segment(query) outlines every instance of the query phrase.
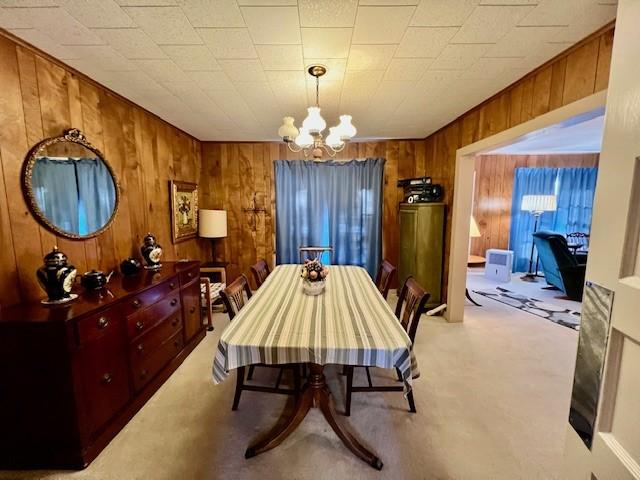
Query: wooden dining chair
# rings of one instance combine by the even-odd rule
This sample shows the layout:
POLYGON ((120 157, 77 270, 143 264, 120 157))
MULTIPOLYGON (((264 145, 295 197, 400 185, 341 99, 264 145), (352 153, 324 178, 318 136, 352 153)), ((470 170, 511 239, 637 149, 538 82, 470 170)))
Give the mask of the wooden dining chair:
POLYGON ((299 250, 299 256, 301 265, 307 258, 313 259, 318 258, 322 263, 325 253, 328 257, 329 263, 333 263, 333 247, 329 246, 300 246, 298 250, 299 250))
MULTIPOLYGON (((245 374, 246 370, 244 366, 237 369, 237 378, 232 410, 237 410, 239 403, 242 391, 246 390, 267 393, 272 393, 299 396, 301 379, 300 372, 300 366, 296 364, 277 365, 273 364, 257 363, 249 366, 249 371, 246 380, 251 380, 256 366, 270 368, 278 368, 279 370, 275 385, 274 387, 248 384, 245 381, 245 374), (285 368, 291 370, 293 374, 293 379, 294 385, 293 389, 287 388, 279 388, 285 368)), ((229 315, 231 322, 234 318, 252 296, 248 281, 245 275, 241 275, 220 293, 223 302, 229 315)))
POLYGON ((378 271, 375 282, 378 289, 384 298, 387 299, 389 289, 390 289, 391 282, 396 272, 396 267, 386 260, 383 260, 378 271))
POLYGON ((260 259, 257 263, 251 266, 250 269, 253 275, 256 284, 256 288, 259 288, 264 282, 270 273, 269 267, 267 263, 264 259, 260 259))
MULTIPOLYGON (((396 307, 395 314, 404 329, 407 333, 413 345, 417 329, 422 314, 425 310, 425 306, 430 296, 418 283, 413 277, 408 277, 402 288, 396 307)), ((373 385, 369 367, 365 367, 367 376, 368 386, 353 386, 353 382, 354 366, 347 366, 346 371, 346 396, 345 415, 350 416, 351 401, 352 393, 365 392, 375 392, 404 391, 404 386, 381 386, 373 385)), ((407 396, 410 412, 415 413, 416 411, 412 389, 407 396)), ((402 381, 401 372, 396 367, 396 372, 398 381, 402 381)))

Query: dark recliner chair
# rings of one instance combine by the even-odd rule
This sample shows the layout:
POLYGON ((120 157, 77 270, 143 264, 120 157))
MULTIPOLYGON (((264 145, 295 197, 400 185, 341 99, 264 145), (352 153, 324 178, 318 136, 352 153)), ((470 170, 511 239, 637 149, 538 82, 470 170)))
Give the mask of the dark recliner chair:
POLYGON ((567 241, 563 235, 549 231, 540 231, 533 234, 533 238, 547 283, 561 289, 571 300, 581 301, 583 292, 586 268, 586 256, 576 256, 572 254, 567 245, 567 241))

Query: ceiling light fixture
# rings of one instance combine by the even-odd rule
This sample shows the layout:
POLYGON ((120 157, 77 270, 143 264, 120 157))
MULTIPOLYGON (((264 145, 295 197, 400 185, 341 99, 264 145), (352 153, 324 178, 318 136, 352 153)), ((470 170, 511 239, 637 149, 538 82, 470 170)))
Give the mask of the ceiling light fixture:
POLYGON ((352 118, 350 115, 340 115, 340 122, 337 126, 329 128, 329 135, 324 139, 322 133, 326 127, 326 122, 321 115, 321 110, 319 106, 319 78, 328 72, 325 66, 319 65, 312 65, 307 70, 310 75, 316 78, 316 105, 307 109, 308 115, 304 120, 300 129, 295 126, 293 117, 287 116, 283 118, 283 123, 278 130, 278 134, 292 152, 303 152, 305 157, 311 156, 317 160, 322 158, 325 152, 332 158, 345 148, 346 143, 358 132, 351 122, 352 118))

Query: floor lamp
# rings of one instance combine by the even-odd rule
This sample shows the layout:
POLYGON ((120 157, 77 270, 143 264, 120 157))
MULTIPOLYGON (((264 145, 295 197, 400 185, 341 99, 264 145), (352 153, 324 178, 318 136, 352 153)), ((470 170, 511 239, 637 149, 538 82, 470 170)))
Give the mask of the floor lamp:
MULTIPOLYGON (((539 221, 542 214, 547 211, 556 211, 557 207, 556 195, 523 195, 521 203, 521 210, 528 212, 535 217, 533 234, 537 231, 539 225, 539 221)), ((537 281, 537 259, 536 262, 536 272, 533 271, 533 263, 534 249, 535 245, 532 238, 531 252, 529 262, 529 267, 528 272, 520 278, 525 281, 533 282, 537 281)))
POLYGON ((227 236, 227 212, 224 210, 211 210, 199 209, 199 231, 198 233, 200 237, 212 239, 212 257, 214 262, 221 261, 215 257, 215 245, 214 243, 216 238, 222 238, 227 236))

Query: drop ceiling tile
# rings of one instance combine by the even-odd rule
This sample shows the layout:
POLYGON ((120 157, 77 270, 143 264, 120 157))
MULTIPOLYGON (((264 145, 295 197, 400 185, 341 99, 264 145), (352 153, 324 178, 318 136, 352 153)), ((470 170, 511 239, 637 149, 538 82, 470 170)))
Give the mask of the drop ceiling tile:
POLYGON ((172 61, 167 59, 168 60, 132 60, 143 72, 147 73, 150 77, 159 82, 169 82, 186 81, 190 78, 172 61))
POLYGON ((93 31, 107 43, 127 58, 132 59, 165 59, 166 55, 153 41, 149 36, 140 29, 94 29, 93 31))
POLYGON ((222 29, 210 28, 198 28, 197 32, 216 58, 219 59, 233 59, 231 58, 246 59, 257 58, 257 54, 247 28, 226 28, 222 29))
POLYGON ((481 80, 488 79, 499 79, 505 72, 511 68, 516 67, 520 59, 511 57, 507 58, 488 58, 480 58, 468 69, 461 73, 460 79, 477 79, 481 80))
POLYGON ((15 15, 24 22, 28 22, 35 28, 49 35, 53 40, 62 45, 99 45, 105 43, 100 38, 61 8, 43 7, 45 8, 23 8, 15 9, 15 15))
POLYGON ((347 67, 348 70, 386 70, 393 56, 397 46, 395 45, 352 45, 350 50, 347 67))
POLYGON ((32 28, 33 24, 28 17, 19 15, 19 9, 5 8, 0 8, 0 27, 6 29, 23 29, 32 28))
POLYGON ((494 43, 499 41, 503 37, 528 13, 532 11, 535 7, 531 6, 479 6, 473 11, 471 15, 452 40, 453 43, 494 43))
POLYGON ((458 70, 434 70, 428 69, 421 79, 416 83, 415 90, 418 94, 414 99, 418 100, 422 97, 428 97, 435 100, 441 93, 449 88, 449 85, 461 75, 462 71, 458 70))
POLYGON ((297 6, 297 0, 237 0, 238 5, 243 6, 297 6))
POLYGON ((417 7, 410 24, 412 26, 462 26, 466 20, 478 4, 480 0, 422 0, 417 7))
POLYGON ((563 0, 561 3, 556 0, 541 0, 538 5, 527 14, 518 24, 522 26, 559 26, 571 24, 576 14, 583 8, 588 6, 586 0, 563 0))
POLYGON ((301 43, 298 10, 296 7, 242 7, 242 13, 254 43, 257 44, 297 44, 301 43))
POLYGON ((416 81, 420 79, 429 66, 433 61, 433 59, 417 59, 395 58, 392 59, 386 72, 384 78, 385 81, 397 82, 416 81))
MULTIPOLYGON (((305 57, 304 61, 305 73, 308 66, 319 64, 325 66, 327 69, 327 73, 323 76, 321 81, 324 83, 334 83, 338 82, 342 83, 346 69, 347 61, 346 57, 342 59, 330 58, 305 57)), ((309 75, 307 75, 307 83, 313 82, 313 78, 309 75)))
POLYGON ((80 55, 75 52, 71 51, 68 47, 60 45, 44 32, 34 29, 10 29, 9 31, 20 38, 49 54, 61 60, 74 59, 78 59, 80 55))
POLYGON ((351 43, 352 29, 348 28, 302 28, 302 34, 303 52, 305 57, 343 58, 346 58, 349 54, 349 48, 351 43))
POLYGON ((179 4, 192 25, 195 27, 244 27, 245 25, 241 12, 235 0, 218 0, 214 1, 208 0, 179 0, 179 4))
POLYGON ((413 14, 415 7, 411 6, 393 7, 388 6, 376 7, 364 7, 360 6, 357 13, 352 42, 355 44, 388 44, 399 43, 413 14))
POLYGON ((222 68, 232 82, 266 82, 267 80, 261 62, 256 59, 225 59, 219 61, 222 68))
POLYGON ((542 0, 481 0, 479 5, 537 5, 542 0))
POLYGON ((138 66, 114 50, 111 46, 105 45, 78 45, 66 47, 71 51, 78 55, 79 58, 94 62, 96 66, 107 72, 112 71, 130 71, 137 70, 138 66))
POLYGON ((268 82, 273 89, 285 87, 284 88, 300 89, 304 92, 305 84, 305 73, 301 71, 267 71, 266 74, 268 82))
POLYGON ((257 45, 256 49, 261 62, 265 70, 294 70, 303 68, 302 45, 257 45))
POLYGON ((358 0, 299 0, 299 6, 300 22, 302 27, 353 27, 355 20, 358 4, 358 0))
POLYGON ((432 64, 430 68, 436 70, 463 70, 469 68, 478 58, 482 57, 491 46, 490 44, 449 44, 432 64))
POLYGON ((3 7, 54 7, 58 6, 57 1, 55 0, 0 0, 0 6, 3 7))
POLYGON ((115 0, 119 5, 124 6, 178 6, 178 0, 115 0))
POLYGON ((576 14, 575 18, 568 27, 562 29, 549 39, 550 41, 557 42, 570 42, 575 43, 584 38, 605 24, 610 22, 615 19, 617 8, 615 5, 595 5, 588 10, 588 12, 584 10, 576 14))
POLYGON ((224 71, 215 71, 211 72, 205 71, 192 71, 187 73, 188 77, 192 79, 203 91, 211 91, 215 90, 222 91, 235 91, 234 86, 224 71))
POLYGON ((359 5, 364 6, 414 6, 419 4, 421 0, 359 0, 359 5))
POLYGON ((402 39, 396 52, 396 57, 431 58, 437 57, 457 32, 460 27, 409 27, 406 31, 402 39))
POLYGON ((85 26, 90 28, 95 27, 106 27, 113 28, 136 27, 135 23, 120 7, 114 0, 57 0, 60 6, 85 26))
POLYGON ((495 57, 524 57, 538 50, 538 48, 559 32, 564 27, 514 27, 498 42, 487 51, 486 56, 495 57))
POLYGON ((135 71, 121 72, 109 72, 111 85, 114 90, 120 92, 132 87, 134 87, 135 92, 139 95, 143 96, 148 95, 157 95, 166 94, 167 90, 159 83, 154 80, 145 73, 139 70, 135 71))
POLYGON ((206 45, 173 45, 171 46, 163 46, 162 49, 183 71, 212 71, 221 70, 220 66, 206 45))
POLYGON ((177 7, 124 7, 125 12, 133 18, 139 27, 143 29, 157 44, 162 45, 201 44, 202 41, 183 12, 181 8, 177 7))

